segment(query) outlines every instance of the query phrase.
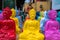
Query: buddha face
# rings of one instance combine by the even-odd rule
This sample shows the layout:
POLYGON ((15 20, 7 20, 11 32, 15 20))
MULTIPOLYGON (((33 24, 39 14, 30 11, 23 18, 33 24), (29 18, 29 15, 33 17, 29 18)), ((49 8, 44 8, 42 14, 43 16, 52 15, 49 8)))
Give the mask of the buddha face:
POLYGON ((4 9, 2 13, 4 18, 10 18, 10 17, 12 13, 10 9, 10 7, 9 9, 8 7, 4 9))
POLYGON ((35 19, 36 13, 37 12, 33 9, 32 8, 29 12, 30 19, 33 19, 31 20, 35 19))
POLYGON ((55 10, 51 10, 48 14, 49 18, 52 19, 56 19, 57 15, 57 12, 55 10))
POLYGON ((15 17, 16 15, 16 10, 15 12, 14 8, 11 9, 12 13, 11 17, 15 17))

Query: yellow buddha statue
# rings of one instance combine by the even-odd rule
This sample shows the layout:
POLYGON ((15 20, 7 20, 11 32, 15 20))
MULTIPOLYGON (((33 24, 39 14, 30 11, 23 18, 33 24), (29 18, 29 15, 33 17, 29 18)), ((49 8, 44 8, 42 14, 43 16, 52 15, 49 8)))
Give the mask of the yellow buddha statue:
POLYGON ((39 26, 39 21, 35 20, 36 12, 34 9, 31 9, 29 12, 30 19, 25 21, 23 28, 23 32, 20 34, 19 35, 18 40, 44 40, 44 35, 43 34, 39 32, 40 26, 39 28, 40 24, 39 26))
POLYGON ((14 8, 11 9, 12 13, 12 15, 13 16, 9 17, 15 21, 16 29, 16 33, 20 33, 19 23, 18 18, 14 17, 16 16, 16 10, 15 12, 14 8))

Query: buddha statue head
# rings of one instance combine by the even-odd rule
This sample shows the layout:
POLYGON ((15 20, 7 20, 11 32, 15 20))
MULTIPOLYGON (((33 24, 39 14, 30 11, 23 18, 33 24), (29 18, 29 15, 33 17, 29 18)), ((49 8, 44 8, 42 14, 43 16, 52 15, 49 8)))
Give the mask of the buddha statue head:
POLYGON ((16 16, 16 12, 14 8, 11 9, 12 13, 11 17, 15 17, 16 16))
POLYGON ((44 17, 44 11, 41 11, 40 13, 40 17, 44 17))
POLYGON ((33 9, 32 8, 29 12, 30 19, 33 20, 35 19, 36 15, 36 11, 33 9))
POLYGON ((50 10, 48 14, 48 16, 50 19, 55 20, 57 16, 57 12, 54 10, 50 10))
POLYGON ((4 19, 9 19, 12 13, 9 7, 7 7, 3 9, 2 14, 4 19))

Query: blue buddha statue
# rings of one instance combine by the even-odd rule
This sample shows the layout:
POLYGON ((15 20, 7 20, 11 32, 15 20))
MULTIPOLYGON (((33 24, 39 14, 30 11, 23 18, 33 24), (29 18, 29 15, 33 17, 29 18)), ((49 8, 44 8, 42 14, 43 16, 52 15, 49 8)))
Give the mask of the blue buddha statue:
MULTIPOLYGON (((57 18, 56 19, 59 23, 60 25, 60 10, 57 14, 57 18)), ((60 32, 60 27, 59 30, 60 32)))
POLYGON ((44 12, 44 16, 40 21, 40 27, 43 34, 44 32, 44 25, 47 20, 48 20, 48 11, 46 11, 44 12))

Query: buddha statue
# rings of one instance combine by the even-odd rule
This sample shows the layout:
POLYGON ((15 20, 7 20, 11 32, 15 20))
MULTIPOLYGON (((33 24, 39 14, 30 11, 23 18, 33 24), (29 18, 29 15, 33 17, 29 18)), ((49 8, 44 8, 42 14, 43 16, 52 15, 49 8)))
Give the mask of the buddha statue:
MULTIPOLYGON (((57 18, 56 19, 59 23, 60 24, 60 10, 57 14, 57 18)), ((60 27, 59 30, 60 32, 60 27)), ((60 26, 60 25, 59 25, 59 26, 60 26)))
POLYGON ((45 40, 60 40, 60 36, 59 27, 59 23, 60 22, 56 21, 57 13, 55 10, 50 10, 48 14, 49 19, 50 20, 46 21, 45 25, 44 29, 45 27, 45 40))
POLYGON ((19 34, 20 33, 19 22, 18 18, 14 17, 16 16, 16 10, 15 12, 14 8, 11 9, 12 13, 12 14, 10 18, 14 20, 15 21, 16 29, 16 33, 19 34))
POLYGON ((22 16, 21 18, 19 10, 16 10, 16 18, 18 18, 19 22, 20 29, 22 29, 23 24, 22 21, 22 16))
POLYGON ((10 9, 11 8, 5 7, 7 8, 3 9, 2 13, 3 17, 3 20, 0 20, 0 40, 16 40, 16 34, 15 29, 16 31, 15 25, 15 21, 11 19, 10 18, 10 17, 12 13, 10 9))
POLYGON ((46 11, 44 12, 44 16, 40 21, 40 28, 42 32, 43 33, 44 33, 44 29, 45 23, 48 19, 48 11, 46 11))
POLYGON ((17 40, 44 40, 44 36, 40 31, 39 33, 40 27, 39 29, 40 24, 39 26, 39 21, 35 20, 36 12, 34 9, 31 9, 29 12, 30 19, 26 20, 23 27, 23 32, 19 35, 19 39, 17 40))

